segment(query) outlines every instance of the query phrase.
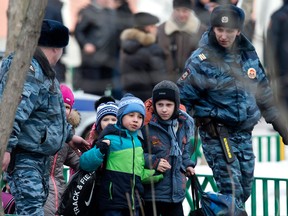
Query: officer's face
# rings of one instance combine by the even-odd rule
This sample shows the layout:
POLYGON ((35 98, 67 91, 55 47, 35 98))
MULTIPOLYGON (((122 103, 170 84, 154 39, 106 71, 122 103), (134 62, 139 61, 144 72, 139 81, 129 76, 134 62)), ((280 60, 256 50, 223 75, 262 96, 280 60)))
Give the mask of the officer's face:
POLYGON ((230 48, 233 44, 236 38, 240 33, 241 32, 237 29, 228 28, 224 27, 214 27, 213 30, 215 34, 218 44, 225 48, 230 48))

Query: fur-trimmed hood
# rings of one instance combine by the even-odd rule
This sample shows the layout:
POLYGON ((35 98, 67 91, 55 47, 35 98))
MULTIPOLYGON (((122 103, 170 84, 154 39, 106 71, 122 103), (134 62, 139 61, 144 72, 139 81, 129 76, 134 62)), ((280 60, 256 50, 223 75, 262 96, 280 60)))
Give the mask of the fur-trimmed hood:
POLYGON ((67 120, 69 124, 71 124, 74 129, 75 127, 76 129, 77 125, 78 127, 81 121, 81 116, 78 110, 74 109, 72 109, 70 115, 69 115, 67 120))
POLYGON ((155 43, 156 43, 156 35, 150 34, 152 33, 147 33, 138 29, 132 28, 128 29, 127 29, 122 32, 120 37, 121 41, 121 46, 123 50, 129 53, 133 53, 138 49, 143 46, 149 46, 155 43))
POLYGON ((173 17, 173 15, 171 16, 169 20, 166 21, 165 28, 165 34, 170 35, 174 32, 177 31, 181 31, 185 32, 190 35, 195 34, 198 32, 201 25, 201 23, 199 19, 198 19, 193 11, 191 11, 191 14, 186 24, 181 26, 182 25, 177 24, 177 23, 173 17))

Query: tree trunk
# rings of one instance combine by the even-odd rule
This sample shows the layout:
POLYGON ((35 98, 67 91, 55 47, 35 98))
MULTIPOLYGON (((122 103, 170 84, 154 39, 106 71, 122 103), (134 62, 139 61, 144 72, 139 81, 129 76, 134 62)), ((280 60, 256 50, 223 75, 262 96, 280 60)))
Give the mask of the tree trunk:
MULTIPOLYGON (((30 63, 37 46, 39 36, 46 5, 48 0, 10 0, 8 10, 8 25, 7 52, 16 51, 10 68, 8 72, 9 74, 5 89, 2 98, 0 105, 0 143, 1 147, 0 162, 0 167, 2 167, 3 156, 6 149, 8 140, 12 131, 13 124, 18 104, 20 99, 27 73, 29 69, 30 63)), ((0 216, 5 215, 1 204, 0 205, 0 216)), ((0 195, 0 203, 2 201, 0 195)))

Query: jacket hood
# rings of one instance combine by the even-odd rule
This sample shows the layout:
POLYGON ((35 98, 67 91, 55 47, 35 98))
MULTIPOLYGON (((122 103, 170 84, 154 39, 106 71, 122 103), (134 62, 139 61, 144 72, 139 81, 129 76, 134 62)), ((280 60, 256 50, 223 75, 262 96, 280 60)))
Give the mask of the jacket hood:
POLYGON ((121 44, 122 48, 125 52, 132 53, 136 52, 140 47, 144 46, 148 46, 154 44, 156 41, 156 36, 150 33, 147 33, 140 30, 139 29, 131 28, 132 29, 127 29, 122 32, 120 37, 121 41, 121 44))
POLYGON ((75 109, 72 109, 70 115, 68 116, 68 120, 67 120, 69 124, 71 124, 73 128, 77 128, 75 127, 79 126, 81 119, 81 117, 79 111, 75 109))

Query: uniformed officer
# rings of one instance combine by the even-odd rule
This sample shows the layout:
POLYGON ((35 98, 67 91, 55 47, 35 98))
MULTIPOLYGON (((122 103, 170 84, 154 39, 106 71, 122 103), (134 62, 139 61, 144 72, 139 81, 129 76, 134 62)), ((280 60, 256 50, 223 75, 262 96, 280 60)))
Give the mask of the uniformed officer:
MULTIPOLYGON (((63 48, 68 44, 69 38, 69 33, 68 28, 56 21, 50 20, 44 20, 42 24, 40 37, 38 42, 38 46, 34 54, 20 100, 16 113, 13 127, 4 156, 2 166, 2 170, 8 173, 7 178, 11 193, 15 197, 16 211, 16 215, 44 216, 44 212, 43 207, 46 201, 48 195, 50 163, 48 158, 58 152, 65 142, 70 144, 74 149, 77 145, 84 148, 89 145, 84 139, 73 134, 71 126, 67 123, 65 115, 65 108, 55 72, 51 67, 57 63, 63 52, 63 48)), ((10 54, 7 58, 3 59, 0 72, 0 101, 1 101, 8 76, 11 63, 15 54, 10 54)))
POLYGON ((180 90, 181 101, 189 111, 193 110, 193 115, 199 127, 199 133, 202 141, 204 154, 209 165, 213 172, 219 191, 224 194, 231 195, 231 199, 235 199, 235 204, 228 215, 247 215, 244 206, 245 202, 250 196, 253 182, 255 159, 252 144, 252 131, 262 115, 267 123, 271 123, 283 138, 284 143, 288 144, 287 126, 281 121, 280 114, 274 103, 272 92, 269 83, 254 47, 246 37, 241 33, 245 17, 243 10, 233 5, 223 5, 215 8, 210 17, 211 27, 204 34, 199 44, 199 48, 194 52, 186 62, 184 72, 178 83, 180 90))

